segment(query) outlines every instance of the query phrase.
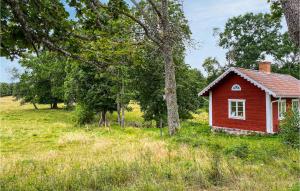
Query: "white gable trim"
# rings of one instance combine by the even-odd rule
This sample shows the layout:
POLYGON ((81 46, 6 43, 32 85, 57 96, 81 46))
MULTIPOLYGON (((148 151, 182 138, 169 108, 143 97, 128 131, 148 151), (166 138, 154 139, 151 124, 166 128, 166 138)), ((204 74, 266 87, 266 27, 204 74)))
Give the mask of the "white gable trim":
POLYGON ((272 91, 267 88, 261 84, 249 77, 243 73, 237 70, 236 68, 232 67, 231 67, 221 75, 215 80, 211 83, 198 94, 198 96, 201 96, 209 90, 220 81, 225 77, 231 72, 233 72, 242 77, 243 78, 256 86, 261 89, 273 96, 276 97, 276 94, 272 91))

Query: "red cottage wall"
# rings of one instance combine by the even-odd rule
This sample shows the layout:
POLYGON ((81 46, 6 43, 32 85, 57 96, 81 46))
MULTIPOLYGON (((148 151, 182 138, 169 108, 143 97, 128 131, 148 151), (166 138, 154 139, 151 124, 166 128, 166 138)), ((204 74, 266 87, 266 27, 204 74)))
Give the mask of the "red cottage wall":
MULTIPOLYGON (((273 115, 273 130, 274 132, 278 132, 279 131, 279 127, 280 121, 278 117, 278 102, 274 102, 272 103, 273 115)), ((292 104, 292 99, 290 98, 281 98, 286 100, 286 105, 287 111, 291 108, 292 104)), ((272 98, 272 101, 279 100, 278 98, 272 98)))
POLYGON ((235 128, 247 130, 266 132, 266 119, 265 92, 241 77, 234 73, 232 73, 226 76, 218 85, 212 89, 212 125, 219 127, 235 128), (228 99, 245 99, 245 114, 246 118, 245 120, 233 119, 229 119, 228 114, 228 99), (231 87, 235 84, 239 84, 241 87, 241 91, 231 91, 231 87))

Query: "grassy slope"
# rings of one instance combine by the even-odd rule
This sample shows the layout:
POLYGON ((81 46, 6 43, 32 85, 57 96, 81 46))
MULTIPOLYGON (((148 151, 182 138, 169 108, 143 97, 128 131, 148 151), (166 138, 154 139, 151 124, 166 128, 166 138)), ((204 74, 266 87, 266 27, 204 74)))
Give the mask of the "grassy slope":
MULTIPOLYGON (((154 128, 131 128, 121 129, 113 124, 111 129, 92 126, 76 127, 72 124, 72 113, 64 110, 50 110, 43 106, 37 111, 30 105, 21 106, 16 102, 12 102, 12 97, 0 98, 0 151, 1 155, 0 172, 0 190, 286 190, 290 189, 297 190, 297 182, 299 178, 300 166, 299 151, 288 148, 281 143, 278 137, 274 136, 266 137, 262 136, 240 137, 211 133, 206 123, 207 114, 195 115, 195 119, 182 124, 182 129, 176 136, 171 138, 166 135, 166 128, 162 139, 159 135, 159 130, 154 128)), ((141 121, 141 114, 136 106, 132 112, 127 113, 127 119, 141 121)), ((110 118, 116 118, 113 114, 110 118)))

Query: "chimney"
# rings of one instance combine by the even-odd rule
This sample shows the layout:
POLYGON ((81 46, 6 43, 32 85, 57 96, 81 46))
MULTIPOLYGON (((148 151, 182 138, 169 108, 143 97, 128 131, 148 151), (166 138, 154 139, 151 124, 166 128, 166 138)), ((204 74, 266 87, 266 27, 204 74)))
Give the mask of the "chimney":
POLYGON ((259 64, 259 71, 267 73, 271 73, 271 62, 267 61, 260 61, 259 64))

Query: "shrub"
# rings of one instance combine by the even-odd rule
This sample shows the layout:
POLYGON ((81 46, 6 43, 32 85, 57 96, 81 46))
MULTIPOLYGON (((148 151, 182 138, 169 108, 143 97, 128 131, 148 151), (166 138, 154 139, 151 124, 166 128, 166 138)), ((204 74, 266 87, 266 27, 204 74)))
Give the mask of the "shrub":
POLYGON ((232 154, 235 156, 240 158, 243 159, 247 158, 250 152, 249 153, 249 148, 248 144, 244 143, 242 143, 240 144, 235 146, 231 148, 226 149, 225 152, 227 154, 231 153, 232 154))
POLYGON ((77 106, 76 104, 75 116, 75 120, 76 124, 82 125, 88 123, 92 122, 94 118, 94 112, 86 106, 84 105, 78 104, 77 106))
POLYGON ((285 144, 287 144, 293 147, 298 148, 300 145, 300 120, 299 111, 293 110, 288 110, 290 111, 286 112, 284 120, 281 122, 280 127, 280 134, 285 144))

